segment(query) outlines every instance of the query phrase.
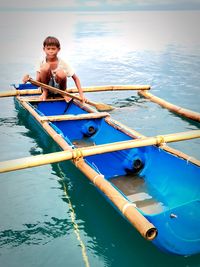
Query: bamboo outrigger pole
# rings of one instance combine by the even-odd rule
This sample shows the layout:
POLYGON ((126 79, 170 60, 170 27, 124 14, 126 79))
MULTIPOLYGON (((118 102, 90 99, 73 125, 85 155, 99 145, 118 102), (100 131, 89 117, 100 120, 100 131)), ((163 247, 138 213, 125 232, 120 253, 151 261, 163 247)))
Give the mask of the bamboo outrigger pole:
POLYGON ((0 92, 0 97, 8 97, 22 95, 30 95, 41 94, 41 89, 35 89, 19 90, 20 89, 16 90, 18 89, 14 90, 4 91, 0 92))
POLYGON ((147 137, 143 138, 134 140, 118 142, 107 144, 100 145, 81 148, 74 149, 70 151, 65 151, 50 153, 48 154, 29 157, 1 162, 0 163, 0 173, 34 167, 58 162, 83 157, 99 154, 107 153, 121 150, 152 145, 161 145, 164 143, 180 141, 191 139, 198 138, 200 137, 200 130, 195 130, 191 131, 185 132, 163 135, 161 136, 147 137))
MULTIPOLYGON (((149 85, 106 85, 102 86, 98 86, 82 87, 84 93, 85 92, 93 92, 110 91, 121 91, 138 90, 150 90, 151 86, 149 85)), ((66 90, 71 93, 76 93, 78 92, 77 88, 70 88, 66 90)))
MULTIPOLYGON (((82 87, 83 92, 87 93, 88 92, 95 92, 108 91, 112 91, 139 90, 150 90, 150 85, 107 85, 103 86, 98 86, 82 87)), ((22 95, 28 95, 41 94, 42 92, 40 88, 36 89, 32 89, 22 90, 17 89, 15 90, 9 90, 0 92, 0 97, 8 97, 22 95)), ((78 89, 76 88, 68 88, 67 91, 69 93, 78 93, 78 89)))
POLYGON ((177 106, 158 97, 157 97, 150 93, 146 91, 139 91, 138 94, 150 100, 151 101, 156 103, 165 108, 166 108, 171 111, 175 113, 185 117, 193 120, 196 121, 200 122, 200 113, 192 111, 188 109, 185 109, 179 106, 177 106))

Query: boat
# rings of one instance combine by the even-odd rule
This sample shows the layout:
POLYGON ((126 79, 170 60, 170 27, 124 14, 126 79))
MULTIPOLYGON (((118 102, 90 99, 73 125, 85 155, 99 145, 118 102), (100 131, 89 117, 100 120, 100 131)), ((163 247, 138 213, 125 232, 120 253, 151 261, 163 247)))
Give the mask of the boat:
MULTIPOLYGON (((95 185, 97 189, 105 198, 129 223, 133 225, 144 238, 150 241, 163 252, 181 255, 192 255, 200 252, 200 161, 189 156, 166 145, 166 141, 172 140, 174 135, 159 136, 150 138, 146 137, 112 118, 108 112, 98 112, 89 105, 83 104, 76 98, 67 103, 62 96, 58 95, 41 102, 38 94, 27 95, 25 90, 37 90, 38 87, 31 83, 15 85, 18 90, 24 93, 15 97, 18 108, 25 109, 30 118, 36 121, 40 128, 48 134, 57 143, 61 150, 53 155, 44 157, 44 155, 34 156, 38 159, 34 166, 68 159, 95 185)), ((184 133, 178 135, 180 140, 184 140, 184 133)), ((199 136, 199 131, 194 131, 199 136)), ((31 160, 28 165, 31 166, 31 160)))

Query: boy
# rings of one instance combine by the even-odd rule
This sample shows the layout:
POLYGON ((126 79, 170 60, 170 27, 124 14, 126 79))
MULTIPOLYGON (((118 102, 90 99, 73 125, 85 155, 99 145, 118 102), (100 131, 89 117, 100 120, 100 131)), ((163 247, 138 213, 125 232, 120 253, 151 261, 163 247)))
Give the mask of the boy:
MULTIPOLYGON (((39 63, 36 67, 36 80, 41 82, 58 88, 64 91, 67 87, 67 77, 72 77, 77 88, 79 92, 81 98, 83 102, 85 101, 80 81, 78 77, 75 73, 73 69, 69 64, 58 57, 57 55, 60 50, 60 43, 58 39, 54 37, 50 36, 49 36, 44 40, 43 45, 43 50, 45 53, 46 57, 41 61, 39 63)), ((46 100, 48 96, 48 90, 43 88, 42 91, 43 91, 41 96, 40 97, 41 100, 46 100)), ((28 80, 29 76, 25 75, 22 82, 26 83, 28 80)), ((65 96, 65 100, 68 101, 71 99, 69 97, 65 96)))

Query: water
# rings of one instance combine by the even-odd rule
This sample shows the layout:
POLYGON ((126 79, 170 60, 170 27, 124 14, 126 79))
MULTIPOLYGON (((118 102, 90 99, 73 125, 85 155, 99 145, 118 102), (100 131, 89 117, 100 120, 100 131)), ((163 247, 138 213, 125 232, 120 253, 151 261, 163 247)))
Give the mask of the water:
MULTIPOLYGON (((199 22, 200 11, 164 12, 142 12, 106 13, 67 13, 57 12, 1 13, 1 61, 0 65, 1 81, 1 90, 9 90, 9 84, 19 82, 24 74, 28 73, 34 78, 34 64, 42 54, 42 41, 48 35, 55 35, 60 39, 62 46, 60 56, 67 57, 72 64, 80 78, 83 86, 121 84, 150 84, 152 93, 173 103, 195 111, 200 112, 199 103, 200 35, 199 22)), ((102 197, 83 175, 69 163, 60 163, 0 175, 0 265, 8 267, 23 266, 134 266, 175 266, 180 267, 185 266, 200 267, 200 256, 180 257, 165 254, 146 241, 124 220, 116 212, 102 197)), ((115 110, 111 112, 112 117, 145 135, 154 135, 199 129, 199 124, 179 117, 155 104, 138 96, 136 92, 122 92, 88 93, 87 98, 116 106, 115 110)), ((0 99, 1 110, 0 121, 0 159, 4 160, 51 152, 58 149, 52 141, 34 129, 29 129, 24 118, 16 111, 12 98, 0 99)), ((190 140, 169 145, 200 159, 199 140, 190 140)), ((74 85, 69 81, 69 87, 74 85)))

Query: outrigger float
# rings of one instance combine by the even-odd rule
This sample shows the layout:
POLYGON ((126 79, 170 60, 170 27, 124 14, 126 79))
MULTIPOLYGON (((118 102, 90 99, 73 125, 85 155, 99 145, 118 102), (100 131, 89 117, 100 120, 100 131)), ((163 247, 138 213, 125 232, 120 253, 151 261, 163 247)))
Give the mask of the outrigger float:
MULTIPOLYGON (((68 160, 72 161, 78 169, 82 171, 86 176, 129 223, 133 225, 144 238, 151 241, 160 249, 166 252, 181 255, 192 255, 200 252, 200 161, 167 146, 166 143, 196 138, 200 138, 200 130, 150 137, 146 137, 118 122, 112 119, 108 112, 98 112, 88 105, 92 105, 101 110, 111 108, 88 100, 83 106, 78 96, 29 79, 31 83, 19 85, 14 92, 1 94, 0 96, 8 96, 15 95, 19 105, 27 111, 30 115, 53 139, 63 151, 15 160, 0 162, 0 173, 4 172, 68 160), (54 92, 61 94, 42 102, 39 100, 40 86, 54 92), (71 96, 73 100, 67 103, 61 95, 66 95, 71 96)), ((138 90, 142 94, 147 94, 148 86, 131 86, 127 87, 117 86, 115 87, 106 87, 87 88, 83 91, 116 90, 138 90)), ((200 118, 199 114, 195 113, 196 121, 200 118)))

